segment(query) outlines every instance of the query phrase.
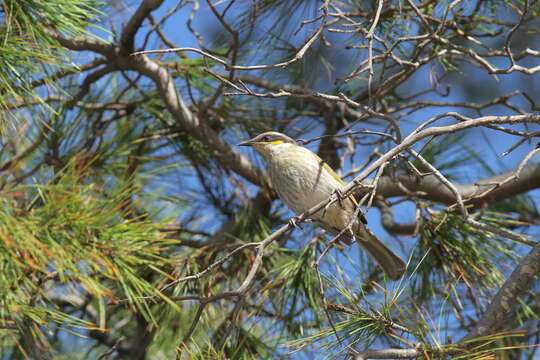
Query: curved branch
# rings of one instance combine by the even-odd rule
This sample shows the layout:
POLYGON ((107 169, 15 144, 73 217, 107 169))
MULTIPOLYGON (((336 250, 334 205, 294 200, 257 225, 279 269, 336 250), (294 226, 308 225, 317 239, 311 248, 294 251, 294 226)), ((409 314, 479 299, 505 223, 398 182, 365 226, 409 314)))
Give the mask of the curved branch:
POLYGON ((120 51, 122 55, 127 55, 133 52, 135 36, 138 31, 146 17, 153 11, 157 9, 163 2, 163 0, 144 0, 140 5, 133 16, 130 19, 123 30, 122 35, 120 41, 120 51))
POLYGON ((353 355, 355 360, 380 359, 407 359, 416 358, 422 355, 421 351, 412 348, 410 349, 391 349, 371 350, 367 350, 360 354, 353 355))
MULTIPOLYGON (((511 181, 505 182, 505 180, 515 175, 518 169, 506 172, 468 184, 454 184, 457 189, 467 204, 471 204, 477 206, 484 202, 492 202, 497 201, 538 188, 540 188, 540 163, 536 163, 524 167, 521 171, 519 176, 511 181), (490 188, 494 189, 488 192, 490 188)), ((449 189, 443 185, 439 179, 433 175, 424 176, 420 178, 412 175, 400 175, 397 180, 401 182, 406 189, 396 186, 396 179, 386 176, 380 177, 377 191, 379 195, 385 198, 410 195, 405 190, 414 193, 418 193, 420 198, 438 202, 448 205, 455 204, 455 197, 449 189)), ((362 182, 367 185, 371 184, 373 180, 369 179, 362 182)))
POLYGON ((399 223, 395 221, 394 216, 393 208, 385 203, 383 200, 377 200, 376 205, 381 213, 381 223, 385 230, 394 235, 410 235, 414 234, 418 227, 418 222, 416 221, 404 223, 399 223))
POLYGON ((264 181, 263 171, 252 164, 250 160, 243 154, 231 148, 227 142, 212 129, 198 118, 187 106, 176 89, 173 77, 168 73, 167 69, 154 62, 144 55, 130 56, 122 56, 114 45, 100 40, 88 38, 78 39, 67 38, 55 32, 54 37, 66 48, 77 51, 89 50, 99 53, 107 57, 118 70, 134 70, 151 79, 157 86, 167 108, 183 128, 193 136, 207 146, 210 156, 218 160, 224 167, 232 170, 254 184, 263 187, 270 187, 264 181))
POLYGON ((127 69, 135 70, 148 77, 156 84, 167 108, 185 130, 207 146, 210 156, 218 160, 224 167, 232 170, 254 184, 264 187, 269 187, 261 180, 264 179, 262 171, 252 164, 248 158, 239 152, 231 148, 227 142, 205 123, 200 120, 188 107, 184 102, 176 90, 174 81, 166 69, 162 67, 145 56, 138 55, 119 59, 119 64, 127 69))
POLYGON ((513 305, 517 303, 517 297, 526 290, 530 288, 535 277, 540 271, 540 241, 521 262, 515 269, 495 296, 480 320, 472 331, 463 338, 460 342, 468 341, 494 333, 501 329, 504 324, 504 318, 513 305))
POLYGON ((71 50, 76 51, 92 51, 107 57, 109 59, 115 56, 116 49, 114 45, 101 39, 88 37, 84 38, 77 38, 77 39, 65 37, 65 36, 53 31, 50 31, 50 35, 64 47, 71 50))

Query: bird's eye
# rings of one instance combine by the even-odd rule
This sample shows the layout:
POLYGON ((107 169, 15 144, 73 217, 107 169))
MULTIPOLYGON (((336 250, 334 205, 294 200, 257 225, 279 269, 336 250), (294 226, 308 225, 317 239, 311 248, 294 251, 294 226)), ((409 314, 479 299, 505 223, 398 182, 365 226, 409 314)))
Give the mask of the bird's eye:
POLYGON ((266 135, 268 136, 265 136, 261 139, 265 142, 270 142, 271 140, 270 136, 266 135))

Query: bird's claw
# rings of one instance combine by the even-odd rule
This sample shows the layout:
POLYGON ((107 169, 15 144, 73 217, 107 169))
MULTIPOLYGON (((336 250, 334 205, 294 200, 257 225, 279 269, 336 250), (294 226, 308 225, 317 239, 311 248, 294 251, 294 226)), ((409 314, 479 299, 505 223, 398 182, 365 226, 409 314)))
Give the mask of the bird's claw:
POLYGON ((299 224, 300 220, 298 216, 296 216, 289 219, 289 225, 293 227, 294 228, 298 229, 302 229, 301 225, 299 224))
MULTIPOLYGON (((332 196, 336 195, 337 199, 338 202, 341 208, 344 209, 343 200, 346 199, 345 195, 342 193, 340 189, 334 189, 332 193, 332 196)), ((325 207, 325 212, 330 205, 330 201, 325 207)))
MULTIPOLYGON (((342 200, 343 196, 343 195, 339 189, 334 189, 332 192, 331 196, 332 198, 335 194, 337 196, 337 200, 342 208, 343 208, 342 200)), ((331 206, 332 202, 333 201, 328 201, 324 207, 322 211, 322 217, 324 218, 326 215, 328 208, 331 206)))
POLYGON ((324 206, 323 210, 322 215, 323 219, 326 215, 327 211, 330 206, 331 202, 330 201, 324 206))

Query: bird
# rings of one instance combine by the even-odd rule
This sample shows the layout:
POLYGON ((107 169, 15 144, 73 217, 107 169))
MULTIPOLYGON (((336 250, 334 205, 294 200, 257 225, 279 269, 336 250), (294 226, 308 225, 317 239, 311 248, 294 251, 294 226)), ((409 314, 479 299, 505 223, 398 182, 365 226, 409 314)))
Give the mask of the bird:
MULTIPOLYGON (((249 140, 241 142, 237 146, 248 146, 253 148, 263 157, 271 183, 281 200, 296 214, 300 215, 320 203, 329 199, 334 193, 340 194, 346 184, 319 156, 290 137, 279 132, 269 131, 260 134, 249 140)), ((406 271, 406 263, 376 237, 366 226, 366 222, 363 215, 359 216, 357 211, 358 203, 352 194, 323 208, 310 216, 313 221, 333 236, 339 236, 340 241, 351 243, 353 239, 376 261, 390 280, 398 281, 406 271), (346 228, 351 224, 350 230, 346 228)))

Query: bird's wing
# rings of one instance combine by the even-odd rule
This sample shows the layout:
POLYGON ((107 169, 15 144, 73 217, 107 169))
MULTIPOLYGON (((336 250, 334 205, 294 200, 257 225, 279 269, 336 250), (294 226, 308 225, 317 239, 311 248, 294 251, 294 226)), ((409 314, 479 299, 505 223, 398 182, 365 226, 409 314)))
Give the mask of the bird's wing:
MULTIPOLYGON (((321 159, 320 159, 323 169, 324 169, 335 179, 342 185, 345 186, 347 183, 343 181, 337 173, 325 162, 321 159)), ((353 203, 356 209, 357 207, 358 209, 359 205, 359 204, 357 200, 354 196, 355 195, 350 195, 349 197, 353 203)), ((367 220, 362 214, 360 217, 361 221, 365 224, 367 224, 367 220)))

